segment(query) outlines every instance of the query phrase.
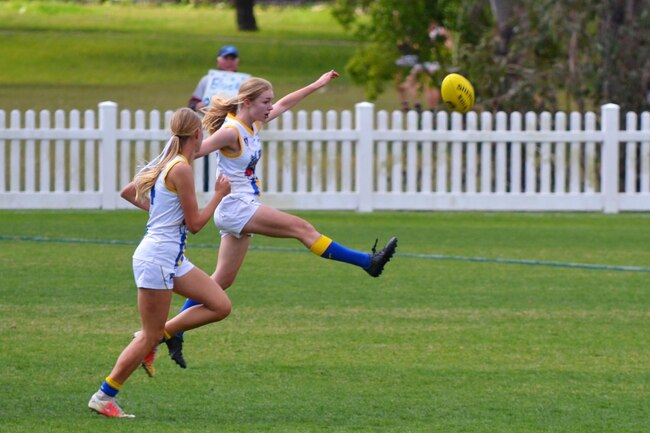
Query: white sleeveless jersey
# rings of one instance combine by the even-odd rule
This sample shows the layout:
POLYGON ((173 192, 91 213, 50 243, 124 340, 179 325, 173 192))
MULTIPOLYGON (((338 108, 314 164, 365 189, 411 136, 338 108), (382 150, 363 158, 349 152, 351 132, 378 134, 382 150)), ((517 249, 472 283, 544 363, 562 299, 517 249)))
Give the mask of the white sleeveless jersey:
POLYGON ((260 195, 261 184, 255 173, 256 164, 260 160, 262 152, 262 145, 258 130, 257 124, 255 123, 252 130, 231 114, 228 114, 221 128, 233 128, 237 129, 238 133, 240 149, 238 153, 226 153, 223 148, 216 152, 217 162, 217 178, 220 174, 224 174, 229 179, 231 186, 231 195, 236 197, 253 194, 254 195, 260 195))
POLYGON ((151 191, 149 217, 145 235, 134 253, 133 257, 142 260, 173 268, 183 263, 188 230, 185 225, 183 212, 177 192, 168 189, 165 183, 165 179, 172 167, 179 163, 188 163, 184 155, 178 155, 169 162, 158 177, 151 191))

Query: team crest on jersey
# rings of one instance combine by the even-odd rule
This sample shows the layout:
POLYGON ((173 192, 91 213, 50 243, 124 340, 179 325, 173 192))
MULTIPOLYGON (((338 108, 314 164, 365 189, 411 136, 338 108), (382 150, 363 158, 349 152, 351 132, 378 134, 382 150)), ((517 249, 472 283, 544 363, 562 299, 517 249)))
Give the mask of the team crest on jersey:
POLYGON ((246 176, 249 177, 253 176, 255 174, 255 170, 256 164, 257 164, 261 157, 261 150, 258 150, 252 154, 249 162, 246 168, 245 173, 246 176))

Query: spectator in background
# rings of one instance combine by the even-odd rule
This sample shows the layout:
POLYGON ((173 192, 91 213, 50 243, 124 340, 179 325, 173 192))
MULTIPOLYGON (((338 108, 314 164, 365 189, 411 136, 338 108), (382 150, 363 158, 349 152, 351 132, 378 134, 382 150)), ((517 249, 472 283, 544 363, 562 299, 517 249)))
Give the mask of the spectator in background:
POLYGON ((410 110, 410 102, 417 96, 412 94, 412 90, 415 87, 409 82, 410 72, 413 67, 419 63, 419 59, 411 43, 407 40, 403 40, 398 45, 398 50, 401 55, 395 62, 397 69, 395 77, 395 86, 402 111, 406 112, 410 110))
POLYGON ((422 112, 421 98, 422 94, 429 110, 436 112, 440 103, 440 96, 439 83, 450 70, 452 41, 449 30, 432 21, 428 30, 432 48, 432 53, 430 61, 416 61, 403 81, 398 86, 398 93, 403 111, 409 111, 411 102, 415 111, 422 112))
MULTIPOLYGON (((216 63, 216 67, 218 71, 233 72, 237 72, 239 65, 239 56, 238 49, 232 45, 224 45, 218 52, 216 63)), ((188 103, 188 107, 195 111, 199 111, 207 105, 204 101, 205 94, 208 88, 211 77, 210 72, 200 79, 188 103)), ((237 89, 233 92, 232 96, 237 95, 239 89, 237 85, 237 89)))
MULTIPOLYGON (((237 48, 232 45, 223 45, 218 52, 216 62, 216 70, 209 70, 207 74, 201 78, 188 103, 188 107, 202 115, 202 109, 207 107, 212 96, 216 95, 228 98, 238 95, 240 83, 251 76, 247 74, 238 73, 239 63, 239 53, 237 48)), ((209 188, 209 179, 210 167, 208 155, 207 154, 204 159, 203 181, 202 190, 207 192, 209 188)))

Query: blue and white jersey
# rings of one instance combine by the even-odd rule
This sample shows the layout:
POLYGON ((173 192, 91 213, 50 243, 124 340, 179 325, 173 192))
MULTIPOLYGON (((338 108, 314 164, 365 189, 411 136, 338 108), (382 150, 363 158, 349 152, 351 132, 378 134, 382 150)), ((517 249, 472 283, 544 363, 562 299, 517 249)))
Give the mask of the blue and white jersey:
POLYGON ((166 178, 172 167, 179 163, 189 163, 183 155, 178 155, 167 164, 158 177, 151 191, 150 200, 149 218, 145 235, 135 251, 133 257, 134 258, 172 268, 183 263, 188 231, 185 225, 183 210, 177 192, 168 188, 166 184, 166 178))
POLYGON ((240 152, 234 153, 227 153, 224 148, 216 152, 217 162, 217 178, 219 174, 223 174, 229 179, 231 186, 231 196, 238 197, 252 194, 255 195, 260 195, 260 188, 261 184, 255 173, 256 164, 260 160, 262 152, 262 143, 258 131, 258 127, 255 123, 252 129, 242 123, 232 114, 228 114, 221 128, 235 128, 238 132, 240 152))

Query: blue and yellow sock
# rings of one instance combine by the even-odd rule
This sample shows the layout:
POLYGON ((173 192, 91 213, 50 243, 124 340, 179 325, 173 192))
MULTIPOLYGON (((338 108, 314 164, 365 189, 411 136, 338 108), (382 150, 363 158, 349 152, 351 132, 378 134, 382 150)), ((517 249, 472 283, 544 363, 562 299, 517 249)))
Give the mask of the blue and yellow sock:
MULTIPOLYGON (((192 299, 188 298, 185 302, 184 304, 179 311, 179 314, 188 309, 196 305, 201 305, 201 303, 192 299)), ((181 332, 175 335, 179 336, 182 340, 184 334, 185 333, 181 332)))
POLYGON ((109 375, 105 380, 100 387, 101 392, 102 391, 107 395, 111 397, 115 397, 121 389, 123 385, 113 380, 109 375))
POLYGON ((310 247, 310 251, 315 254, 322 257, 351 264, 356 265, 366 270, 370 265, 370 254, 350 249, 341 245, 329 238, 321 234, 321 237, 310 247))

